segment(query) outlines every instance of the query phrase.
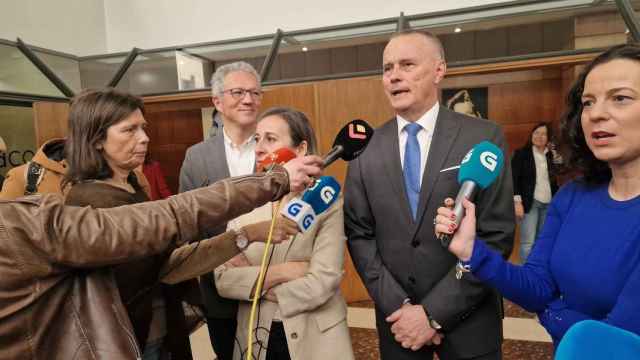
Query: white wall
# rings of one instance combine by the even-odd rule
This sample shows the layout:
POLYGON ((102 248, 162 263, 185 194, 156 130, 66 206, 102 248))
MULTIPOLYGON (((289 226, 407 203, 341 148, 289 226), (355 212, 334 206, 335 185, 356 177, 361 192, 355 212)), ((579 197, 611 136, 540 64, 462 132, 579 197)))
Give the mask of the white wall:
POLYGON ((105 15, 104 0, 3 0, 0 6, 0 38, 14 41, 19 36, 25 43, 77 55, 86 55, 107 53, 105 29, 105 15))
POLYGON ((506 0, 331 0, 273 0, 251 1, 175 0, 105 0, 107 47, 109 52, 128 51, 135 46, 143 48, 155 48, 244 37, 274 33, 278 27, 286 31, 345 24, 398 16, 401 11, 409 15, 502 2, 506 0))

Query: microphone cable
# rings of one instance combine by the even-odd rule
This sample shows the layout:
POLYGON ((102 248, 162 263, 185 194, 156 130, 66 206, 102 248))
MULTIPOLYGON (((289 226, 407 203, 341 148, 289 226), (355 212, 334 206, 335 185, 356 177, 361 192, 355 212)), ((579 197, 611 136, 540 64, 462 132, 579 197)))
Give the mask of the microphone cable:
POLYGON ((282 201, 280 199, 276 206, 276 210, 273 215, 267 239, 266 240, 258 279, 256 285, 252 301, 252 305, 249 318, 247 344, 247 353, 246 360, 251 360, 253 347, 253 333, 254 329, 253 325, 257 307, 265 278, 267 267, 267 260, 269 252, 269 246, 271 245, 273 232, 278 215, 279 214, 282 201))

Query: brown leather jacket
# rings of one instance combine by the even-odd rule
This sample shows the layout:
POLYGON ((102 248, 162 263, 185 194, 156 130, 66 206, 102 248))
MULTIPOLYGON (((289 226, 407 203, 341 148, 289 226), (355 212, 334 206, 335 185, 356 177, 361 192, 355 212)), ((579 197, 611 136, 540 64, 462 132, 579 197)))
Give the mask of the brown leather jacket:
MULTIPOLYGON (((171 245, 179 245, 198 238, 199 234, 267 202, 279 199, 288 191, 288 177, 283 168, 277 167, 268 174, 253 175, 223 180, 208 187, 177 195, 165 200, 115 208, 94 210, 88 207, 65 207, 60 195, 40 195, 0 202, 0 359, 135 359, 141 357, 129 320, 119 297, 110 266, 159 253, 171 245)), ((221 252, 227 257, 237 254, 239 250, 227 251, 236 244, 232 237, 224 237, 225 244, 221 252)), ((221 256, 216 252, 210 256, 221 256)))

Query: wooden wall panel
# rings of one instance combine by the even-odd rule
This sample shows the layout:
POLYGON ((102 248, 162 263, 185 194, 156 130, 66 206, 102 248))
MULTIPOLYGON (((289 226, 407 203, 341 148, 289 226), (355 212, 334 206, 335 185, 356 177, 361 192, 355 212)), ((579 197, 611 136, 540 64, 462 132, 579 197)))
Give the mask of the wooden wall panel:
POLYGON ((60 102, 33 102, 34 125, 36 140, 36 148, 38 148, 47 141, 54 138, 61 138, 66 137, 68 130, 68 124, 69 104, 60 102))
MULTIPOLYGON (((379 126, 391 117, 393 113, 383 92, 380 77, 338 80, 321 82, 317 83, 318 112, 319 121, 316 125, 316 129, 322 135, 319 141, 322 152, 326 153, 332 146, 335 136, 342 127, 349 121, 356 118, 360 118, 365 120, 375 127, 379 126)), ((351 302, 368 300, 369 296, 346 250, 345 261, 345 273, 341 286, 341 290, 347 302, 351 302)), ((346 172, 347 165, 343 160, 339 160, 326 170, 325 174, 335 176, 343 185, 346 172)))
POLYGON ((510 152, 525 143, 530 129, 537 123, 541 121, 552 122, 556 128, 563 110, 563 103, 564 95, 560 92, 562 88, 562 79, 546 79, 534 81, 516 83, 489 85, 489 118, 503 126, 510 152))
MULTIPOLYGON (((265 91, 259 112, 263 112, 271 107, 280 106, 292 107, 305 113, 314 126, 314 130, 318 130, 315 126, 316 117, 316 100, 314 86, 313 84, 297 84, 293 85, 285 85, 267 88, 265 91)), ((318 133, 317 135, 318 139, 320 136, 318 133)))
MULTIPOLYGON (((377 127, 393 116, 393 112, 383 92, 380 77, 370 77, 327 81, 317 83, 318 109, 318 117, 320 121, 316 129, 322 136, 319 140, 322 151, 327 152, 333 143, 335 136, 342 127, 351 120, 358 118, 368 121, 372 126, 377 127)), ((335 177, 343 184, 346 173, 346 163, 340 160, 327 169, 326 173, 335 177)))
MULTIPOLYGON (((179 173, 184 157, 187 148, 196 143, 202 141, 202 117, 200 108, 194 109, 187 109, 168 111, 148 111, 145 115, 148 125, 147 131, 150 138, 149 149, 153 158, 159 161, 169 187, 173 193, 177 193, 179 184, 179 173)), ((179 108, 182 106, 174 106, 179 108)))

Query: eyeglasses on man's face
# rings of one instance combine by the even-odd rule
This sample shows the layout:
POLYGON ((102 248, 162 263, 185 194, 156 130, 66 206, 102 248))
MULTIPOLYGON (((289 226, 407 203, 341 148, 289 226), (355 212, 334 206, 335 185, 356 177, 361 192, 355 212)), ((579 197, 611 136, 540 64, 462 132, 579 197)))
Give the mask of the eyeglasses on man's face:
POLYGON ((232 88, 233 89, 224 90, 223 93, 227 93, 231 95, 231 97, 235 100, 239 100, 244 99, 246 94, 249 93, 253 100, 259 100, 263 97, 263 92, 260 90, 254 89, 232 88))

